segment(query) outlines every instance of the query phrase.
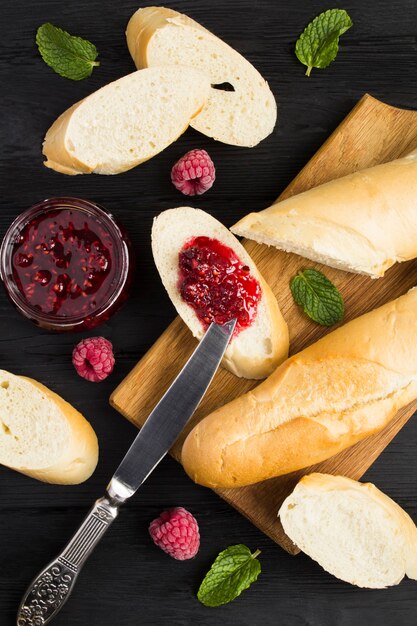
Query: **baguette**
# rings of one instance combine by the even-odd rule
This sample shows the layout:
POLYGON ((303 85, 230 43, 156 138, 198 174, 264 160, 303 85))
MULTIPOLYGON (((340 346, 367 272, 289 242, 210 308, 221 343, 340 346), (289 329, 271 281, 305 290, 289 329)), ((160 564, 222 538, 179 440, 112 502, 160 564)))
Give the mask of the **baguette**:
POLYGON ((97 438, 91 426, 83 416, 59 396, 41 384, 29 378, 14 375, 0 369, 0 463, 10 468, 42 481, 59 484, 78 484, 90 477, 96 467, 98 458, 98 447, 97 438))
POLYGON ((244 328, 232 338, 223 360, 223 366, 239 377, 258 379, 267 377, 287 356, 289 344, 288 329, 273 293, 260 274, 250 256, 230 231, 214 218, 201 210, 188 207, 181 207, 165 211, 154 220, 152 231, 152 249, 155 262, 163 283, 178 313, 189 327, 194 336, 201 339, 206 331, 191 305, 183 300, 178 287, 179 273, 179 254, 185 243, 196 237, 205 236, 216 240, 232 249, 242 263, 250 267, 250 274, 259 282, 261 289, 261 296, 253 323, 249 326, 244 328))
POLYGON ((415 203, 417 192, 417 150, 404 158, 363 170, 319 186, 275 204, 261 212, 249 214, 231 228, 235 234, 275 247, 342 270, 368 275, 374 278, 382 277, 386 270, 395 263, 409 260, 417 256, 417 214, 415 203))
POLYGON ((240 54, 220 39, 187 16, 170 9, 162 7, 147 7, 138 10, 129 21, 126 33, 129 50, 138 69, 171 63, 194 68, 204 72, 212 86, 209 99, 201 113, 191 121, 191 126, 206 135, 227 144, 249 147, 255 146, 272 132, 276 122, 277 112, 275 99, 267 83, 256 69, 240 54), (226 84, 231 86, 233 91, 222 88, 226 84))
POLYGON ((47 159, 44 165, 59 172, 72 175, 93 173, 102 174, 115 174, 126 171, 155 156, 179 137, 187 128, 192 117, 198 113, 206 102, 210 88, 206 77, 195 70, 171 66, 134 72, 109 84, 72 106, 57 119, 46 134, 43 146, 43 153, 47 159))
POLYGON ((385 427, 398 410, 417 397, 417 287, 405 295, 340 327, 285 362, 265 381, 253 390, 227 404, 204 419, 189 433, 182 450, 182 462, 186 471, 195 482, 212 487, 238 487, 288 473, 321 462, 385 427))
POLYGON ((370 483, 363 484, 345 477, 314 473, 303 477, 281 506, 279 516, 286 533, 299 548, 316 561, 327 571, 342 580, 359 587, 374 588, 385 588, 399 583, 405 575, 417 581, 417 528, 408 514, 395 502, 370 483))

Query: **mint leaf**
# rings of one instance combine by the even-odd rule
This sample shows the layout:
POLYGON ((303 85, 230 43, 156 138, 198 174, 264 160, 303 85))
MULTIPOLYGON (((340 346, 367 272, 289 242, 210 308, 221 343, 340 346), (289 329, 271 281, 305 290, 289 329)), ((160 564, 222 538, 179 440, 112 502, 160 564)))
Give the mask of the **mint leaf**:
POLYGON ((45 23, 38 28, 36 36, 36 41, 40 53, 45 63, 53 69, 58 74, 66 78, 74 80, 81 80, 91 75, 94 66, 100 65, 96 60, 98 52, 95 46, 90 42, 79 37, 73 36, 61 29, 49 23, 45 23))
POLYGON ((347 12, 341 9, 330 9, 316 17, 304 30, 296 43, 295 49, 295 53, 297 57, 303 64, 307 66, 306 75, 309 76, 313 67, 320 68, 325 68, 336 58, 338 51, 339 37, 349 29, 352 25, 352 21, 347 12))
POLYGON ((330 326, 343 320, 344 314, 344 303, 341 294, 335 286, 324 274, 317 270, 313 269, 307 269, 294 276, 290 283, 291 292, 296 303, 301 306, 306 314, 314 321, 324 326, 330 326))
POLYGON ((197 596, 199 601, 206 606, 213 607, 228 603, 237 597, 257 579, 261 571, 261 566, 256 557, 261 553, 257 549, 252 555, 250 549, 242 544, 230 546, 219 554, 200 585, 197 596))

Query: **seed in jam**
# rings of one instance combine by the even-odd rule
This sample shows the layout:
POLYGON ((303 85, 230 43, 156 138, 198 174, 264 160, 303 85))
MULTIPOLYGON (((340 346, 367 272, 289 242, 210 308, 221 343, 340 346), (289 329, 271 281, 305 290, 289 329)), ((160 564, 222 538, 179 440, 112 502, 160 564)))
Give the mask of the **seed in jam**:
POLYGON ((250 268, 246 265, 242 264, 233 250, 215 239, 201 236, 192 239, 185 244, 179 254, 179 281, 178 286, 183 300, 193 307, 204 328, 208 327, 211 322, 222 324, 236 317, 235 335, 241 330, 250 326, 256 316, 258 304, 262 294, 260 284, 250 273, 250 268))
POLYGON ((15 255, 15 264, 22 268, 27 267, 31 264, 33 260, 33 256, 19 253, 15 255))
POLYGON ((36 216, 24 226, 13 249, 12 272, 18 288, 29 304, 41 312, 63 318, 88 316, 94 308, 104 302, 115 279, 115 269, 112 257, 112 237, 105 227, 96 219, 82 211, 63 208, 58 210, 50 210, 36 216))
POLYGON ((34 281, 39 283, 42 285, 47 285, 51 279, 52 277, 52 273, 47 270, 38 270, 40 271, 36 271, 33 277, 34 281))

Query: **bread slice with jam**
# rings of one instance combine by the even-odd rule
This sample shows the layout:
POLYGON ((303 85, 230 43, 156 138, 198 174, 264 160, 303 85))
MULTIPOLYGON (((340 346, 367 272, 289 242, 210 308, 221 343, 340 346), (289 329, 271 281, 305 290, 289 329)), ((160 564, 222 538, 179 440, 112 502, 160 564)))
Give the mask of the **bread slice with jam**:
POLYGON ((213 217, 201 210, 188 207, 180 207, 165 211, 155 218, 152 230, 152 248, 155 262, 163 283, 178 313, 189 327, 194 336, 200 340, 211 322, 224 323, 235 316, 237 320, 235 331, 224 357, 223 366, 237 376, 252 379, 261 379, 267 376, 287 357, 289 344, 288 329, 272 291, 259 272, 249 254, 229 230, 213 217))

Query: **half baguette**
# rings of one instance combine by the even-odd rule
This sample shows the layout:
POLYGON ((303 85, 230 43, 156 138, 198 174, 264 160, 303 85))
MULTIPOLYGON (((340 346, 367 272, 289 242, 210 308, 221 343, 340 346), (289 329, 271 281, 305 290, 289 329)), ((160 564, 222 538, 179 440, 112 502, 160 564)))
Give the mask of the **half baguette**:
POLYGON ((93 173, 102 174, 115 174, 126 171, 155 156, 179 137, 188 127, 191 119, 201 110, 207 100, 210 86, 207 79, 203 74, 191 69, 172 66, 167 66, 135 72, 109 84, 72 106, 57 119, 46 134, 43 146, 43 153, 47 159, 44 165, 59 172, 72 175, 93 173))
POLYGON ((303 477, 280 507, 279 516, 286 533, 300 549, 320 564, 324 569, 338 578, 353 585, 369 588, 385 588, 399 583, 405 575, 417 581, 417 529, 412 519, 400 506, 370 483, 364 484, 345 477, 314 473, 303 477))
POLYGON ((250 256, 229 230, 213 217, 201 210, 188 207, 181 207, 165 211, 154 219, 152 231, 152 249, 155 262, 163 283, 178 313, 190 329, 193 335, 199 339, 203 337, 205 330, 192 307, 182 300, 178 287, 179 271, 179 254, 185 243, 195 237, 204 236, 215 239, 232 249, 241 261, 250 268, 250 274, 260 282, 262 293, 254 322, 248 327, 243 329, 231 340, 223 361, 223 366, 237 376, 253 379, 265 378, 287 357, 289 345, 288 329, 280 311, 277 301, 270 288, 263 279, 250 256))
POLYGON ((243 486, 295 471, 323 461, 385 427, 399 410, 417 397, 417 287, 405 295, 342 326, 286 361, 265 381, 256 388, 215 411, 195 426, 185 441, 181 455, 184 468, 195 482, 214 488, 243 486))
POLYGON ((42 481, 59 484, 78 484, 90 477, 96 467, 98 458, 98 441, 93 429, 84 417, 66 401, 43 385, 29 378, 14 375, 4 370, 0 370, 0 463, 10 468, 42 481))
POLYGON ((163 66, 169 63, 197 69, 206 75, 212 86, 209 99, 201 113, 192 120, 191 126, 206 135, 227 144, 249 147, 255 146, 272 132, 276 123, 277 111, 275 99, 267 83, 260 74, 243 56, 191 18, 176 11, 162 7, 147 7, 138 10, 130 19, 126 31, 128 47, 137 68, 163 66), (229 86, 229 90, 225 90, 225 86, 229 86))
POLYGON ((377 278, 384 275, 385 271, 395 263, 417 257, 417 213, 415 203, 417 192, 417 151, 405 157, 354 173, 319 186, 275 204, 259 213, 250 213, 230 229, 236 234, 346 271, 364 274, 377 278))

